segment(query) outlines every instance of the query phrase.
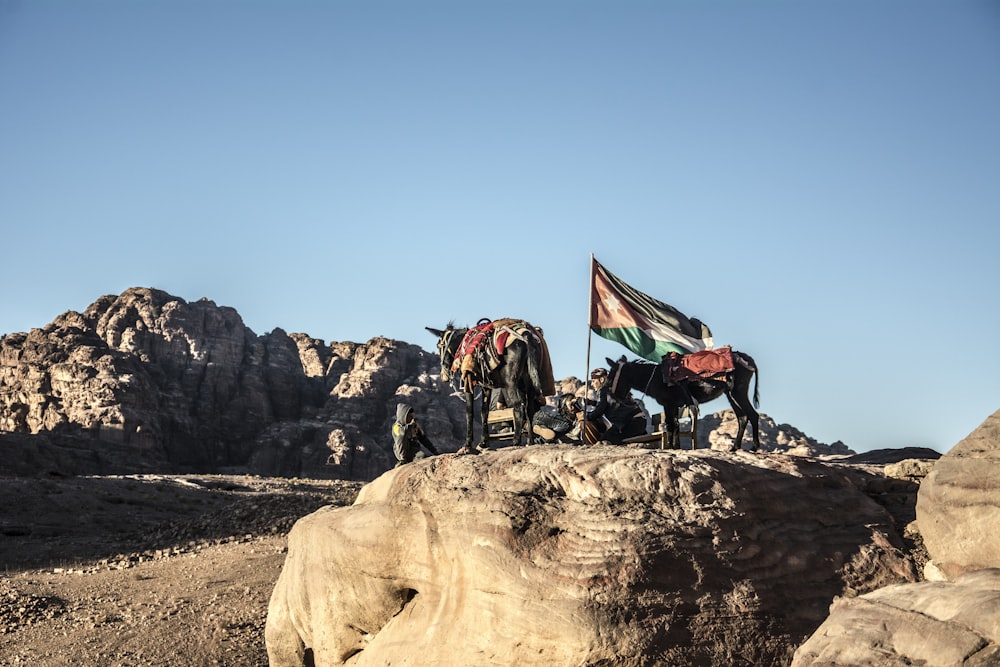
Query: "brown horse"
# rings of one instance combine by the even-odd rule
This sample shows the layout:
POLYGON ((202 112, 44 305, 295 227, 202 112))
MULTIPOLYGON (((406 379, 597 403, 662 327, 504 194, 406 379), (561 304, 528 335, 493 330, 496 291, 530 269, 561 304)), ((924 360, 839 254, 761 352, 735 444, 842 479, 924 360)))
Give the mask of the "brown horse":
MULTIPOLYGON (((469 370, 470 376, 461 382, 466 408, 467 431, 465 445, 458 453, 476 453, 473 448, 475 388, 480 387, 480 406, 482 439, 476 449, 483 451, 489 448, 488 418, 492 390, 500 389, 507 404, 514 411, 514 446, 521 445, 525 424, 530 425, 534 414, 545 398, 540 371, 543 352, 543 344, 540 331, 527 324, 528 330, 534 333, 509 338, 498 364, 492 369, 481 354, 473 355, 474 366, 469 370)), ((456 355, 469 328, 455 328, 450 322, 444 330, 424 327, 438 338, 437 349, 440 358, 442 382, 450 382, 456 355)), ((533 429, 527 428, 528 445, 534 444, 533 429)), ((493 345, 492 337, 484 344, 493 345)))
POLYGON ((749 355, 733 350, 733 370, 710 379, 685 380, 678 383, 665 381, 663 365, 645 361, 626 362, 624 355, 617 361, 605 358, 609 365, 609 383, 615 395, 624 395, 629 389, 635 389, 651 397, 664 408, 671 447, 679 447, 678 411, 683 406, 708 402, 725 394, 738 420, 738 433, 730 452, 742 447, 743 438, 748 422, 752 425, 753 451, 759 451, 759 414, 755 408, 759 405, 758 370, 754 361, 749 355), (750 378, 754 378, 753 403, 749 398, 750 378))

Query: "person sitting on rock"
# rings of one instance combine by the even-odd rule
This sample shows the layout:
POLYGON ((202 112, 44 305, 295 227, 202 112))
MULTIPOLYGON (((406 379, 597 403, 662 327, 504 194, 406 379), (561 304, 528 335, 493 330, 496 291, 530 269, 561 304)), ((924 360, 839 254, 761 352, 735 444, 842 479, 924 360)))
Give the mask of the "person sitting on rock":
POLYGON ((392 426, 393 444, 393 449, 397 462, 395 467, 412 462, 417 455, 422 456, 421 445, 434 455, 439 453, 416 420, 413 408, 404 402, 397 405, 396 419, 392 426))
POLYGON ((597 398, 585 413, 585 419, 589 425, 597 426, 597 429, 586 428, 587 441, 592 443, 593 431, 599 431, 599 439, 608 441, 614 444, 621 444, 625 439, 645 434, 647 425, 645 412, 637 400, 630 394, 623 398, 615 397, 607 383, 608 369, 598 368, 591 373, 591 382, 597 398))
POLYGON ((579 421, 576 416, 577 409, 575 396, 570 395, 556 397, 553 405, 546 404, 535 413, 532 420, 532 427, 535 434, 547 442, 562 442, 578 440, 578 427, 579 421))

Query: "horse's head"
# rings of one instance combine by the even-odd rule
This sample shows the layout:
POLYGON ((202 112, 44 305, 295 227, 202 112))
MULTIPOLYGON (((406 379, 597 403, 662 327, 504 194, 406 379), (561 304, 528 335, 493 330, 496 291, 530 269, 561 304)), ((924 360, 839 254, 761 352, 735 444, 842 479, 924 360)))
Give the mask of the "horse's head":
POLYGON ((626 358, 623 354, 617 361, 606 357, 606 361, 609 367, 609 372, 607 382, 609 388, 612 395, 618 398, 624 398, 633 388, 627 377, 623 376, 623 372, 626 368, 627 363, 626 358))
POLYGON ((464 335, 467 329, 455 329, 453 323, 449 322, 445 330, 440 330, 428 327, 425 327, 429 332, 438 338, 437 349, 441 366, 441 379, 446 383, 450 381, 450 370, 456 353, 464 335))

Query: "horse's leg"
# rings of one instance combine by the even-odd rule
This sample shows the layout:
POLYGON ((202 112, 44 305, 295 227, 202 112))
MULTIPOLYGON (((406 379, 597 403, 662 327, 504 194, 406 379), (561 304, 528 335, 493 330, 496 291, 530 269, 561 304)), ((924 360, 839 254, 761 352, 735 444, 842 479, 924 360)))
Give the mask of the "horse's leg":
POLYGON ((731 452, 741 451, 742 447, 743 437, 745 433, 747 422, 747 415, 741 411, 734 409, 736 413, 738 424, 738 432, 735 440, 733 444, 730 448, 731 452))
POLYGON ((741 436, 748 422, 753 432, 753 452, 759 451, 760 445, 759 422, 759 413, 755 408, 749 396, 750 379, 753 373, 738 373, 734 383, 734 387, 728 395, 735 411, 737 403, 739 405, 743 415, 740 424, 741 436))
POLYGON ((468 392, 464 393, 466 412, 466 419, 467 431, 465 445, 455 453, 459 454, 468 454, 473 452, 472 445, 474 430, 474 394, 468 392))
POLYGON ((671 449, 680 449, 680 444, 679 425, 677 415, 678 410, 677 406, 665 407, 664 411, 668 436, 667 440, 671 449))
POLYGON ((483 387, 481 391, 481 418, 482 434, 480 443, 477 447, 481 452, 489 449, 490 434, 488 421, 491 403, 491 389, 483 387))
POLYGON ((533 429, 532 418, 537 406, 529 404, 537 399, 530 385, 526 388, 522 395, 522 399, 520 404, 523 411, 523 421, 526 426, 527 434, 527 446, 531 446, 535 444, 535 434, 533 429))
MULTIPOLYGON (((511 407, 513 411, 513 426, 514 432, 512 438, 512 446, 522 446, 523 437, 523 433, 526 423, 526 400, 524 394, 517 385, 508 385, 507 392, 512 402, 511 407)), ((533 444, 533 435, 529 427, 528 444, 533 444)))
POLYGON ((729 451, 734 452, 742 450, 743 437, 745 433, 748 418, 744 405, 737 399, 738 393, 734 391, 732 386, 728 386, 725 392, 736 417, 738 422, 738 430, 736 438, 731 446, 729 451))
MULTIPOLYGON (((526 423, 524 403, 523 398, 514 402, 513 409, 513 425, 514 433, 512 437, 512 445, 518 447, 522 445, 524 435, 523 431, 526 423)), ((531 436, 529 434, 529 445, 534 443, 530 439, 531 436)))

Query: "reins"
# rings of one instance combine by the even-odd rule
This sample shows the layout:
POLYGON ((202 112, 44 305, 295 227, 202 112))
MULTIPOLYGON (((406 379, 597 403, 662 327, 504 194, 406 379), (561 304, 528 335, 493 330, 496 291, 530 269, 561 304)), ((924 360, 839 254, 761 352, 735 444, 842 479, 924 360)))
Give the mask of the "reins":
POLYGON ((642 393, 648 395, 648 389, 650 385, 658 367, 657 365, 652 365, 650 374, 644 389, 642 393))

